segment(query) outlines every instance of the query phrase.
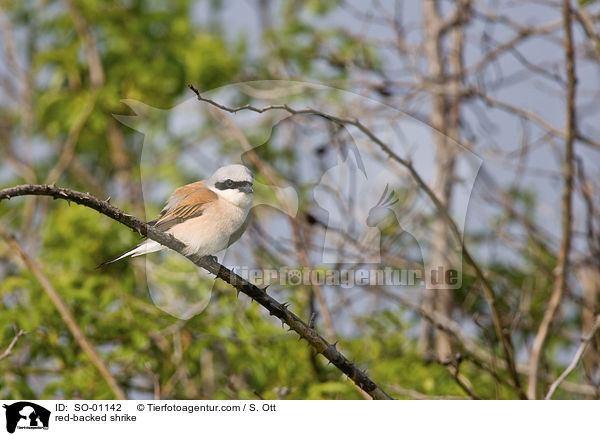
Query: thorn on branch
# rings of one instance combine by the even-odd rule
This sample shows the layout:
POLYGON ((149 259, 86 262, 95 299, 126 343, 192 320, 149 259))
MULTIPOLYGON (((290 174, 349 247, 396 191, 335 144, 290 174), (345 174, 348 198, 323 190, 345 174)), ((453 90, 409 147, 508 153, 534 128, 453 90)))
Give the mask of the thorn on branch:
POLYGON ((200 93, 197 88, 196 88, 191 84, 187 84, 188 88, 194 92, 199 99, 201 97, 200 93))

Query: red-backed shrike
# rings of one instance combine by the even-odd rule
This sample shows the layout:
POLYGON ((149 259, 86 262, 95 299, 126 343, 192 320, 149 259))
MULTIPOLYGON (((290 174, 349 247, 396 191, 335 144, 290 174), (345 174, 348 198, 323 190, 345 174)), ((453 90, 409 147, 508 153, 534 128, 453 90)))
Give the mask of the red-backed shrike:
MULTIPOLYGON (((244 165, 229 165, 220 168, 207 180, 193 183, 177 188, 170 197, 158 218, 148 223, 159 230, 170 234, 186 244, 185 253, 203 256, 213 255, 225 249, 239 239, 247 227, 249 211, 253 202, 253 173, 244 165)), ((133 249, 100 265, 111 263, 129 256, 135 257, 167 248, 153 240, 146 240, 133 249)))

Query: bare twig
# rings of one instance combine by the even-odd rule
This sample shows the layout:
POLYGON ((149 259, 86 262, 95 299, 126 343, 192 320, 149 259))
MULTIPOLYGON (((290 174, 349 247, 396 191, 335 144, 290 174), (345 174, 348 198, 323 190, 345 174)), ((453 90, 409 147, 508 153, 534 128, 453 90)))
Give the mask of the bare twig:
POLYGON ((145 365, 146 371, 151 379, 153 384, 153 396, 155 400, 160 400, 161 396, 160 391, 160 385, 159 376, 153 371, 150 363, 148 362, 147 361, 145 365))
POLYGON ((6 359, 7 357, 11 355, 13 349, 17 342, 20 337, 26 334, 25 330, 19 329, 19 331, 17 332, 5 351, 0 354, 0 360, 6 359))
POLYGON ((475 400, 480 400, 481 398, 474 390, 472 384, 465 376, 460 373, 460 365, 462 361, 462 356, 459 355, 450 357, 447 361, 440 361, 448 370, 460 388, 470 397, 475 400))
POLYGON ((600 35, 596 29, 594 16, 590 13, 586 7, 580 7, 573 10, 576 19, 580 24, 592 44, 592 50, 589 50, 595 58, 600 62, 600 35))
MULTIPOLYGON (((351 361, 336 349, 335 344, 331 344, 292 312, 287 309, 288 305, 277 301, 264 291, 218 263, 212 258, 201 257, 195 255, 185 255, 190 261, 228 283, 257 302, 268 310, 270 315, 275 316, 306 340, 317 352, 321 354, 345 374, 359 387, 370 395, 374 399, 392 399, 383 390, 351 361)), ((183 255, 185 244, 166 233, 162 232, 113 206, 109 203, 90 195, 64 188, 47 185, 22 185, 0 190, 0 201, 14 197, 26 195, 41 195, 69 201, 91 208, 145 236, 183 255)))
POLYGON ((27 254, 19 242, 0 223, 0 235, 4 238, 35 276, 46 293, 56 308, 65 324, 79 345, 100 373, 118 399, 123 400, 127 398, 125 393, 119 385, 98 353, 79 327, 76 321, 61 297, 35 260, 27 254))
POLYGON ((88 65, 90 76, 90 82, 93 87, 100 87, 104 84, 105 78, 101 58, 97 46, 96 41, 88 22, 82 12, 73 0, 66 0, 66 4, 70 15, 74 23, 77 33, 83 44, 86 61, 88 65))
POLYGON ((555 272, 556 276, 552 293, 549 303, 535 337, 529 361, 528 386, 527 393, 529 399, 535 399, 537 395, 538 370, 541 356, 551 325, 555 318, 567 285, 567 281, 572 231, 572 200, 574 165, 574 143, 576 132, 575 104, 576 90, 575 59, 572 35, 571 10, 570 0, 563 0, 563 16, 565 32, 565 45, 567 84, 566 111, 566 132, 565 155, 563 169, 564 185, 562 199, 562 240, 555 272))
POLYGON ((450 373, 453 377, 458 385, 469 395, 471 399, 477 400, 481 400, 481 397, 473 390, 473 386, 465 376, 459 372, 459 368, 458 365, 454 366, 455 365, 450 365, 447 367, 450 373))
POLYGON ((581 343, 576 352, 571 362, 559 377, 553 382, 548 391, 545 397, 546 401, 550 399, 558 387, 571 372, 575 369, 586 350, 592 339, 593 339, 596 332, 600 327, 600 314, 596 319, 589 333, 583 336, 581 340, 581 343))

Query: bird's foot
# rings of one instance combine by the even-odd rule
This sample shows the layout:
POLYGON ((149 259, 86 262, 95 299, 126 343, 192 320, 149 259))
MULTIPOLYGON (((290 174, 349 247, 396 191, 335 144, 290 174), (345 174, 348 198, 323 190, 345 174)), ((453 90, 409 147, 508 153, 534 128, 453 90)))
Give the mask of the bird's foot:
POLYGON ((204 258, 210 260, 211 262, 218 263, 218 259, 217 256, 211 255, 207 255, 209 256, 205 256, 204 258))

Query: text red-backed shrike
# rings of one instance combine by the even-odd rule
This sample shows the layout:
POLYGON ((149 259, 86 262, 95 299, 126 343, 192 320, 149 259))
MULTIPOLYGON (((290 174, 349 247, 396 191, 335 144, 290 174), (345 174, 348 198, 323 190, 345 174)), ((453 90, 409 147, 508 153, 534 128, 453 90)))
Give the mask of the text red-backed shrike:
MULTIPOLYGON (((195 182, 178 188, 171 195, 158 218, 148 223, 159 230, 170 234, 186 244, 185 253, 203 256, 213 255, 223 250, 239 239, 247 227, 249 211, 253 202, 253 173, 244 165, 229 165, 220 168, 207 180, 195 182)), ((129 251, 100 265, 111 263, 129 256, 134 257, 166 249, 163 245, 148 239, 129 251)))

